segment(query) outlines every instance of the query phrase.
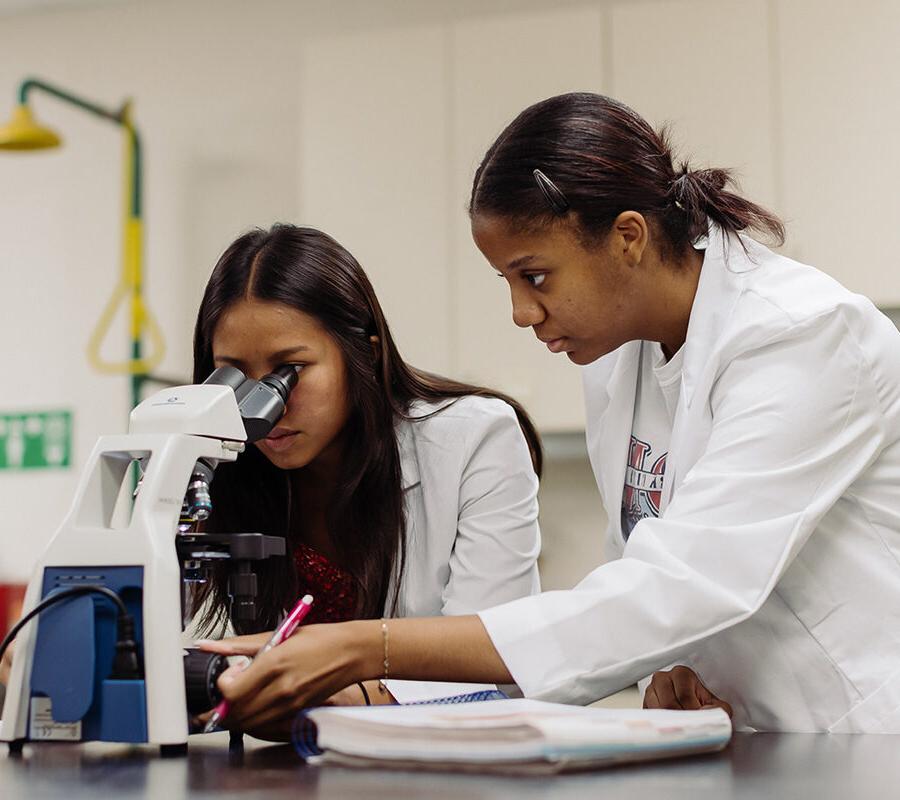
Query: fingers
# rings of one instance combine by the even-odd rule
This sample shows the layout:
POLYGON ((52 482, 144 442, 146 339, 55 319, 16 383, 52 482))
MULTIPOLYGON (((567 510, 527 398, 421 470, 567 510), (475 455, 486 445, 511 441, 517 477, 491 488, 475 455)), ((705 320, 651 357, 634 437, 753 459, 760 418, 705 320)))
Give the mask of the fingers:
POLYGON ((645 693, 643 703, 643 709, 656 709, 664 707, 660 703, 659 699, 656 693, 656 689, 652 680, 645 693))
POLYGON ((269 730, 271 726, 289 728, 301 709, 325 700, 342 687, 346 687, 365 676, 357 674, 361 666, 357 661, 349 657, 353 652, 349 626, 355 629, 356 623, 305 626, 280 645, 256 657, 252 665, 240 673, 219 677, 219 688, 229 705, 229 712, 224 721, 227 727, 244 731, 269 730))
POLYGON ((703 702, 698 693, 698 688, 708 692, 692 669, 680 666, 654 673, 644 697, 644 708, 663 708, 690 711, 703 707, 703 702))
POLYGON ((730 714, 732 707, 711 693, 700 680, 697 674, 687 666, 676 666, 671 670, 654 673, 645 695, 644 707, 683 710, 694 710, 706 707, 721 707, 730 714))
POLYGON ((701 708, 702 704, 698 696, 698 689, 705 688, 694 671, 684 666, 676 666, 670 672, 674 694, 681 708, 687 710, 696 710, 701 708))
POLYGON ((243 656, 239 656, 230 662, 228 667, 219 675, 219 680, 225 678, 227 683, 229 682, 240 673, 244 671, 252 662, 249 657, 243 656))
POLYGON ((194 646, 201 650, 226 655, 240 655, 253 656, 264 646, 271 636, 271 632, 227 638, 222 640, 214 640, 202 639, 194 641, 194 646))
POLYGON ((282 645, 259 656, 250 667, 236 675, 230 674, 219 679, 219 687, 229 704, 230 709, 225 721, 226 726, 247 731, 272 725, 290 724, 300 709, 323 700, 333 694, 336 686, 347 685, 347 680, 341 680, 340 670, 331 658, 315 664, 315 656, 322 653, 322 648, 316 646, 317 635, 313 628, 325 628, 329 626, 312 626, 296 634, 282 645))
POLYGON ((284 715, 287 692, 283 688, 285 682, 285 670, 280 665, 275 652, 271 651, 256 659, 251 668, 245 669, 230 667, 218 678, 218 686, 224 698, 229 702, 230 710, 225 723, 230 727, 239 727, 243 730, 248 730, 253 726, 263 726, 284 715))
MULTIPOLYGON (((691 695, 690 708, 722 708, 728 715, 730 719, 734 714, 730 704, 713 694, 694 671, 684 666, 679 666, 672 669, 673 682, 676 686, 676 695, 680 697, 691 695), (697 705, 693 705, 695 698, 697 705)), ((690 707, 682 701, 684 709, 690 707)))
POLYGON ((698 680, 698 698, 701 703, 701 707, 706 708, 720 708, 728 714, 729 718, 733 718, 733 709, 729 703, 713 694, 703 683, 698 680))
POLYGON ((682 709, 682 706, 676 695, 670 671, 661 671, 654 674, 645 694, 645 708, 674 709, 682 709))

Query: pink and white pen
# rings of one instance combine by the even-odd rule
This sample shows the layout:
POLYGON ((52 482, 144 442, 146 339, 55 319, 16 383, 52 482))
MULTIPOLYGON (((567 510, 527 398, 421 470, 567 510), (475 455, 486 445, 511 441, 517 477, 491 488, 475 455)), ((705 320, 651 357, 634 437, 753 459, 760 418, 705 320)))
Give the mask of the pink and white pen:
MULTIPOLYGON (((313 602, 313 597, 307 594, 299 600, 275 631, 271 637, 252 659, 251 664, 264 653, 279 645, 291 636, 308 613, 313 602)), ((215 708, 210 718, 203 729, 203 733, 209 733, 213 731, 221 720, 228 714, 229 704, 224 698, 215 708)))

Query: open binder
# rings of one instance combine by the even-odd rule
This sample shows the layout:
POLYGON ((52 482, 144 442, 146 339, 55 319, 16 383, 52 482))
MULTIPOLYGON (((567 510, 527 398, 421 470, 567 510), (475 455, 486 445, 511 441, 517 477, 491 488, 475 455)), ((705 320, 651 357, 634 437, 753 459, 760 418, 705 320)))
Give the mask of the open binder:
POLYGON ((579 707, 525 699, 510 699, 451 704, 318 708, 307 712, 295 735, 298 751, 307 756, 319 752, 322 762, 357 766, 513 773, 550 773, 597 768, 625 762, 673 757, 721 750, 730 741, 732 726, 723 710, 677 711, 579 707))

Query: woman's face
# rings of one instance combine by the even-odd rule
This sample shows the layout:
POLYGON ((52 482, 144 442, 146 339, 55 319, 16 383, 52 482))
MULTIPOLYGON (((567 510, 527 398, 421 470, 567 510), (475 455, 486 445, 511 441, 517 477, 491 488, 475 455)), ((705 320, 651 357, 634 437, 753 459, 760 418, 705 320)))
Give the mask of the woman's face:
POLYGON ((284 416, 267 438, 256 443, 263 454, 276 466, 283 469, 294 469, 306 466, 323 456, 339 457, 339 436, 349 415, 345 361, 340 347, 315 318, 289 306, 274 302, 244 299, 229 307, 221 317, 213 333, 212 346, 214 366, 235 366, 251 378, 258 379, 281 365, 303 365, 297 385, 289 397, 284 416))
POLYGON ((565 352, 569 359, 579 365, 588 364, 638 336, 641 325, 641 276, 635 268, 640 262, 646 239, 637 227, 619 231, 616 224, 603 241, 587 250, 571 227, 560 224, 543 230, 523 232, 511 228, 505 220, 495 217, 476 216, 472 223, 472 233, 476 244, 498 274, 508 282, 511 294, 513 322, 520 327, 531 327, 538 338, 554 353, 565 352))

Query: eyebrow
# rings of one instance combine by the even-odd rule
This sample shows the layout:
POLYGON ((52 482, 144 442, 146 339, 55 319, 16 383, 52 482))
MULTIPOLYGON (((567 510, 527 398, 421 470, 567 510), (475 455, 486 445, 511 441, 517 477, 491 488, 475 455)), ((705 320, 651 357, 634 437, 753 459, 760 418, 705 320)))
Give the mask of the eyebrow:
POLYGON ((526 266, 535 259, 535 255, 526 255, 515 259, 506 266, 507 271, 513 271, 526 266))
MULTIPOLYGON (((280 361, 298 353, 311 350, 308 346, 302 345, 297 345, 299 346, 284 349, 273 354, 269 357, 271 361, 275 362, 280 361)), ((219 361, 231 364, 238 364, 242 363, 241 359, 223 355, 215 357, 214 361, 219 361)))

